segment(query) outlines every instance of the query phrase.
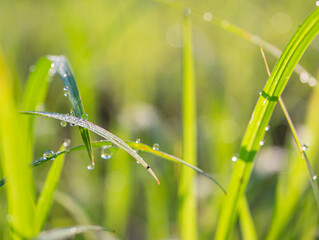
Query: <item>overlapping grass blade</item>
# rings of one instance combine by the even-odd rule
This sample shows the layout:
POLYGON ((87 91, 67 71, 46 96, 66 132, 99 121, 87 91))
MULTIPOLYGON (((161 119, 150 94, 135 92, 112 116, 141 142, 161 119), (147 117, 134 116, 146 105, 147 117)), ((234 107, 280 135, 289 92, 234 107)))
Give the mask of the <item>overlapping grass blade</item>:
POLYGON ((32 239, 33 240, 60 240, 72 238, 76 235, 90 231, 107 231, 114 232, 113 230, 98 226, 88 226, 84 225, 82 226, 76 226, 61 228, 54 229, 41 232, 37 237, 32 239))
POLYGON ((222 209, 221 215, 216 234, 216 239, 227 239, 233 227, 235 220, 238 202, 245 192, 246 188, 252 169, 254 156, 259 149, 265 133, 265 129, 269 122, 272 113, 278 99, 285 87, 296 65, 304 52, 319 31, 319 7, 309 15, 298 29, 287 45, 283 53, 276 64, 273 71, 264 88, 254 110, 241 145, 240 154, 230 181, 227 197, 222 209))
MULTIPOLYGON (((64 159, 64 155, 59 155, 54 161, 47 176, 44 186, 38 199, 35 211, 35 232, 38 233, 41 231, 47 219, 53 200, 53 196, 57 186, 61 173, 63 167, 64 159)), ((64 151, 65 147, 63 143, 59 151, 64 151)))
MULTIPOLYGON (((283 233, 294 213, 297 205, 307 189, 307 175, 305 171, 304 162, 300 160, 299 154, 294 151, 289 161, 288 170, 286 171, 291 174, 284 174, 280 175, 277 187, 277 193, 273 217, 267 239, 278 239, 281 233, 283 233)), ((318 136, 319 128, 318 122, 319 116, 318 108, 319 96, 319 88, 316 87, 312 95, 307 112, 306 121, 306 126, 312 131, 312 138, 309 149, 306 151, 312 165, 317 166, 319 164, 314 160, 318 159, 319 149, 316 147, 319 142, 319 134, 318 136)), ((316 176, 312 181, 318 181, 316 176)))
MULTIPOLYGON (((48 56, 48 58, 54 65, 56 71, 62 80, 65 86, 65 92, 68 96, 74 112, 75 116, 79 118, 84 117, 86 118, 84 109, 80 95, 75 81, 73 73, 69 64, 67 60, 64 56, 48 56)), ((94 166, 94 157, 91 144, 91 139, 89 131, 85 128, 79 127, 83 141, 86 146, 90 160, 93 168, 94 166)))
POLYGON ((117 146, 124 150, 137 160, 153 177, 158 183, 159 185, 159 182, 156 176, 148 164, 129 146, 122 140, 118 137, 106 130, 101 127, 81 118, 78 118, 73 116, 62 114, 56 113, 42 112, 36 111, 32 111, 30 112, 21 112, 25 114, 36 115, 46 116, 44 117, 52 118, 67 122, 87 129, 108 140, 117 146))
POLYGON ((248 203, 246 196, 245 196, 241 198, 240 204, 238 210, 242 235, 242 239, 257 240, 257 235, 253 220, 251 215, 248 203))

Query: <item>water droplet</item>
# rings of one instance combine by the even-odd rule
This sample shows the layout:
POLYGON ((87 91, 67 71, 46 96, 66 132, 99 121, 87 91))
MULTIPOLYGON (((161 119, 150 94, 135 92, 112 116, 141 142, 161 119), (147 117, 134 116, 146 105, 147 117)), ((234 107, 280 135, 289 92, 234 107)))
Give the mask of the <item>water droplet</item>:
POLYGON ((316 6, 319 6, 319 0, 317 1, 316 2, 316 6))
POLYGON ((63 77, 67 77, 67 74, 65 73, 64 72, 63 77))
POLYGON ((153 150, 158 151, 159 149, 159 144, 157 143, 155 143, 152 148, 153 150))
POLYGON ((75 115, 74 111, 72 110, 74 109, 70 109, 70 116, 74 117, 75 115))
POLYGON ((315 181, 317 180, 317 175, 315 175, 311 178, 315 181))
POLYGON ((96 167, 93 165, 88 165, 87 168, 88 170, 92 170, 96 167))
POLYGON ((137 164, 140 164, 140 162, 136 161, 137 164))
POLYGON ((261 146, 262 146, 266 143, 264 141, 260 141, 259 144, 261 146))
POLYGON ((233 162, 235 162, 239 159, 238 158, 237 156, 233 156, 232 159, 233 162))
POLYGON ((70 153, 70 149, 66 149, 66 153, 70 153))
POLYGON ((46 158, 52 158, 54 154, 55 153, 51 150, 47 150, 43 153, 43 157, 46 158))
POLYGON ((300 77, 300 81, 303 83, 307 83, 309 79, 309 74, 306 72, 301 72, 300 77))
POLYGON ((70 147, 71 141, 70 139, 64 139, 63 146, 66 147, 70 147))
POLYGON ((307 150, 309 146, 306 144, 305 143, 302 147, 302 151, 306 151, 307 150))
POLYGON ((63 88, 65 98, 66 97, 70 94, 69 93, 68 86, 67 86, 63 88))
POLYGON ((61 121, 60 124, 62 127, 66 127, 67 126, 67 122, 65 121, 61 121))
POLYGON ((313 87, 317 84, 317 80, 315 78, 311 77, 308 82, 309 86, 313 87))
POLYGON ((259 95, 262 95, 262 92, 259 92, 259 95))
POLYGON ((269 125, 265 127, 265 130, 266 132, 270 130, 270 125, 269 125))
POLYGON ((103 146, 101 149, 101 158, 106 159, 110 159, 111 157, 111 153, 109 147, 111 146, 103 146))
POLYGON ((208 22, 212 20, 213 16, 210 12, 207 12, 203 14, 203 19, 208 22))
POLYGON ((81 118, 85 121, 88 120, 88 114, 82 114, 81 118))
POLYGON ((137 140, 134 142, 139 143, 141 142, 141 139, 135 139, 137 140))
POLYGON ((189 16, 191 13, 191 9, 189 7, 185 7, 184 10, 184 14, 185 16, 189 16))

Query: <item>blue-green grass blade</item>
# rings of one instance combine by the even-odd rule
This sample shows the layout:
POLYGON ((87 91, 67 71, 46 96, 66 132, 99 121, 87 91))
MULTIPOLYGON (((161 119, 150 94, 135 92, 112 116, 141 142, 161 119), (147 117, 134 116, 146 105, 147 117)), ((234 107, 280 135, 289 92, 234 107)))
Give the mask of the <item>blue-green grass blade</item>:
POLYGON ((115 135, 111 133, 105 129, 86 120, 72 116, 63 114, 56 113, 42 112, 37 111, 29 112, 21 112, 25 114, 35 115, 39 115, 50 118, 58 119, 58 120, 67 122, 87 129, 108 140, 120 148, 124 150, 137 160, 153 177, 156 181, 160 184, 156 176, 153 171, 147 163, 129 146, 121 139, 115 135))
MULTIPOLYGON (((38 233, 41 231, 46 221, 50 211, 53 200, 54 193, 57 187, 59 181, 63 166, 64 160, 65 155, 59 155, 54 160, 47 177, 43 188, 38 199, 35 211, 35 232, 38 233)), ((59 150, 60 151, 64 151, 65 147, 63 143, 59 150)))
MULTIPOLYGON (((64 56, 48 56, 48 59, 53 63, 57 73, 62 80, 67 91, 68 96, 73 110, 76 117, 81 118, 85 113, 81 98, 75 81, 73 73, 69 64, 67 60, 64 56)), ((86 146, 89 157, 91 161, 92 166, 94 166, 94 157, 92 149, 91 142, 90 132, 85 128, 79 127, 79 128, 83 141, 86 146)))
POLYGON ((74 226, 49 230, 44 231, 40 233, 37 237, 32 239, 33 240, 62 240, 66 239, 73 238, 78 234, 84 233, 90 231, 105 231, 114 232, 113 230, 105 228, 106 227, 96 226, 89 226, 83 225, 81 226, 74 226))
POLYGON ((236 163, 228 188, 228 194, 223 206, 216 234, 216 239, 227 239, 233 227, 235 221, 238 203, 239 200, 245 192, 247 185, 253 166, 253 161, 256 154, 260 147, 260 142, 262 141, 265 134, 265 129, 268 124, 273 111, 279 97, 283 91, 295 67, 303 54, 311 42, 319 32, 319 8, 317 8, 304 20, 287 45, 284 51, 275 66, 273 71, 266 84, 258 101, 254 110, 242 142, 238 161, 236 163))

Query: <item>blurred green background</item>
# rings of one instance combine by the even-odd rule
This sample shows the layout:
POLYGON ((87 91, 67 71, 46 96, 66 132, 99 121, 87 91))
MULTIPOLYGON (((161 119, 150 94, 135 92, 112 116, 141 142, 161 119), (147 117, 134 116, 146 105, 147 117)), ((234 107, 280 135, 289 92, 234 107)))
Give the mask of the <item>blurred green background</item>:
MULTIPOLYGON (((0 42, 15 84, 16 98, 20 99, 29 73, 38 58, 47 55, 65 55, 72 66, 85 109, 91 121, 127 140, 139 139, 148 145, 159 144, 162 151, 181 157, 182 128, 181 123, 182 76, 182 50, 181 27, 183 6, 191 7, 192 11, 201 13, 210 12, 215 17, 226 20, 283 49, 301 22, 316 7, 313 0, 248 1, 166 1, 179 7, 147 0, 97 1, 29 1, 1 1, 0 2, 0 42)), ((95 148, 96 166, 95 171, 87 171, 86 166, 90 163, 87 154, 83 151, 66 155, 67 159, 46 229, 85 223, 105 226, 116 230, 116 235, 100 233, 102 239, 179 239, 177 219, 178 200, 177 191, 180 166, 144 153, 140 153, 157 174, 161 182, 160 186, 125 152, 118 152, 108 160, 100 158, 100 150, 95 148)), ((255 103, 267 79, 267 73, 258 47, 194 15, 192 20, 197 92, 198 144, 198 166, 220 181, 226 188, 234 165, 231 158, 236 154, 255 103)), ((272 118, 270 132, 266 137, 265 145, 257 157, 257 163, 249 185, 247 195, 258 235, 262 240, 265 236, 272 221, 277 179, 280 174, 289 175, 286 165, 292 151, 296 148, 281 110, 277 108, 272 118)), ((198 239, 212 239, 217 224, 220 207, 224 197, 222 192, 208 179, 198 175, 196 180, 198 205, 198 239)), ((283 95, 284 100, 302 139, 311 145, 310 130, 304 126, 307 103, 313 90, 308 84, 301 83, 299 76, 294 73, 283 95)), ((34 158, 39 158, 46 149, 57 150, 65 138, 72 138, 72 145, 82 144, 78 130, 70 127, 61 128, 59 122, 54 120, 37 119, 35 130, 36 140, 34 158)), ((63 84, 56 76, 50 84, 45 106, 46 111, 66 113, 71 108, 63 93, 63 84)), ((318 71, 319 41, 318 36, 300 62, 314 77, 318 71)), ((298 222, 306 206, 315 204, 309 191, 305 196, 303 205, 297 208, 291 222, 298 222)), ((44 164, 34 169, 34 175, 40 188, 51 164, 44 164)), ((5 190, 0 189, 0 218, 5 219, 5 190)), ((270 69, 275 64, 276 58, 266 53, 270 69)), ((240 239, 237 227, 233 239, 240 239)), ((0 235, 6 231, 2 224, 0 235)), ((92 135, 94 140, 98 140, 98 136, 92 135)))

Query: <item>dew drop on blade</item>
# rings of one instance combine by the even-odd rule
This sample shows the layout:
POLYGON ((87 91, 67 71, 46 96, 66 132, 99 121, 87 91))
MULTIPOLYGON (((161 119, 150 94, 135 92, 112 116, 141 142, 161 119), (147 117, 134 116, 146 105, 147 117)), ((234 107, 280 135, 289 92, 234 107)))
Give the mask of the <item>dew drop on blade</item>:
POLYGON ((159 149, 159 144, 157 143, 155 143, 152 148, 153 150, 158 151, 159 149))
POLYGON ((233 162, 235 162, 239 159, 238 158, 237 156, 233 156, 232 159, 233 162))
POLYGON ((136 161, 137 164, 140 164, 140 162, 136 161))
POLYGON ((88 114, 82 114, 81 118, 85 121, 88 120, 88 114))
POLYGON ((101 149, 101 157, 102 159, 106 159, 106 160, 111 158, 111 153, 109 147, 110 146, 103 146, 101 149))
POLYGON ((317 180, 317 175, 315 175, 311 178, 315 181, 317 180))
POLYGON ((264 141, 260 141, 259 144, 261 146, 262 146, 266 143, 264 141))
POLYGON ((43 157, 46 158, 52 158, 54 154, 55 153, 51 150, 47 150, 43 153, 43 157))
POLYGON ((305 143, 302 147, 302 151, 306 151, 308 149, 308 145, 306 144, 305 143))
POLYGON ((65 121, 61 121, 60 124, 62 127, 66 127, 67 126, 67 122, 65 121))
POLYGON ((66 147, 70 147, 71 141, 70 139, 65 139, 63 143, 63 146, 66 147))
POLYGON ((137 140, 134 142, 139 143, 141 142, 141 139, 135 139, 137 140))
POLYGON ((66 97, 69 95, 69 91, 67 86, 63 88, 65 98, 66 97))
POLYGON ((94 165, 88 165, 87 168, 89 170, 93 170, 94 169, 94 165))
POLYGON ((265 130, 266 132, 270 130, 270 125, 269 125, 265 127, 265 130))

